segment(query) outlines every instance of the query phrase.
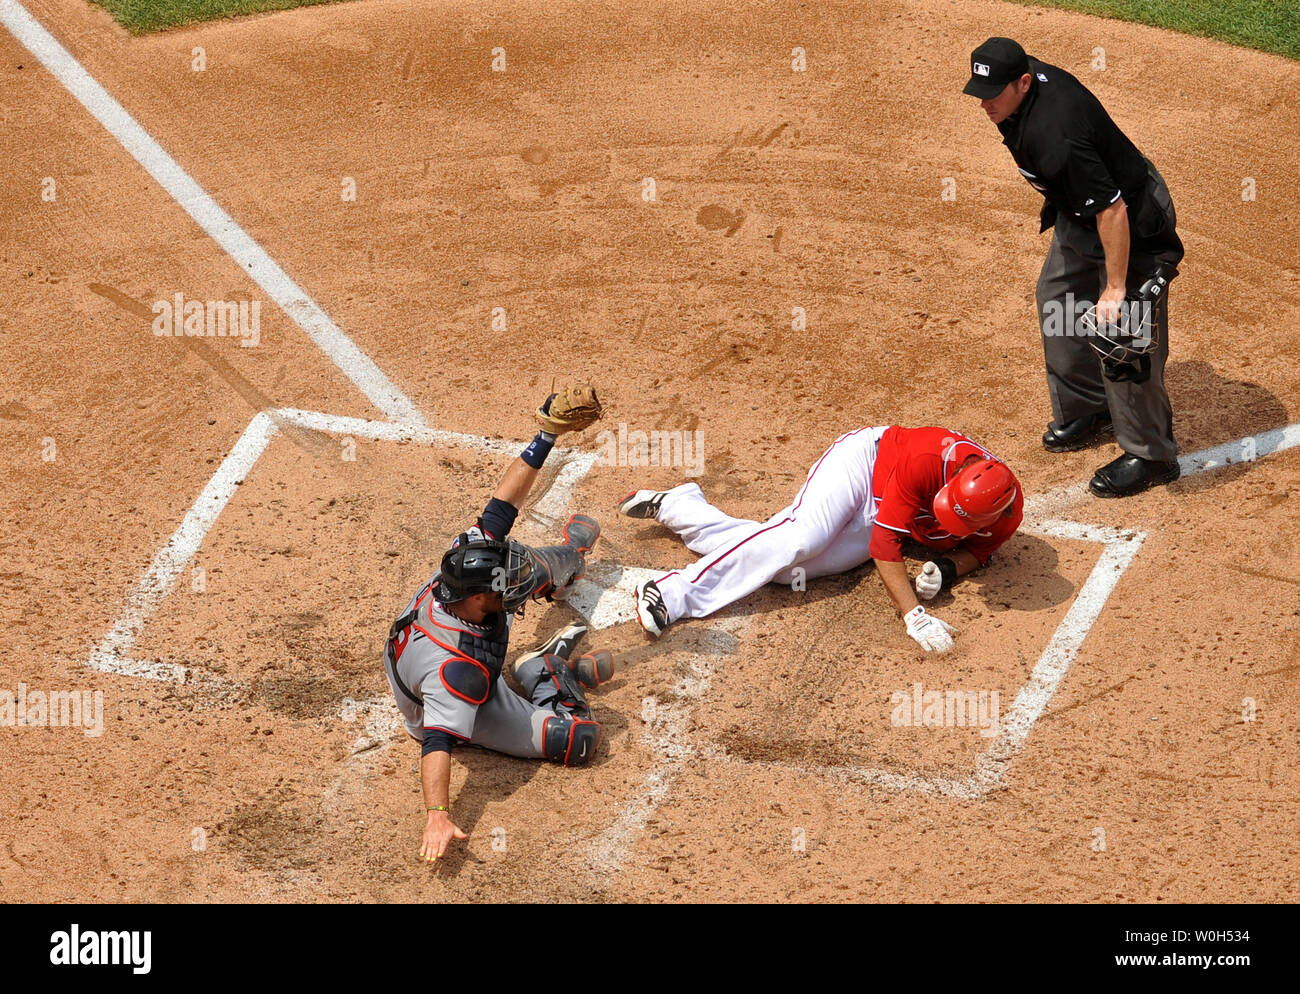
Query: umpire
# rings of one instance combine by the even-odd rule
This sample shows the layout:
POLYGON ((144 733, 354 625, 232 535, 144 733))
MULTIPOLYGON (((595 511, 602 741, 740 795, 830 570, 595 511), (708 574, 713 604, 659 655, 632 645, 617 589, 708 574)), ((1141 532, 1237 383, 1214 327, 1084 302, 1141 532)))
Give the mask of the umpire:
POLYGON ((971 54, 971 77, 963 92, 978 98, 1027 181, 1044 196, 1040 232, 1056 228, 1037 286, 1037 304, 1054 419, 1043 436, 1044 447, 1053 452, 1080 450, 1113 429, 1123 455, 1097 470, 1088 487, 1098 497, 1125 497, 1177 479, 1180 473, 1172 427, 1172 412, 1163 377, 1168 348, 1166 291, 1184 253, 1169 192, 1157 169, 1118 128, 1096 97, 1069 73, 1029 57, 1017 41, 992 37, 971 54))

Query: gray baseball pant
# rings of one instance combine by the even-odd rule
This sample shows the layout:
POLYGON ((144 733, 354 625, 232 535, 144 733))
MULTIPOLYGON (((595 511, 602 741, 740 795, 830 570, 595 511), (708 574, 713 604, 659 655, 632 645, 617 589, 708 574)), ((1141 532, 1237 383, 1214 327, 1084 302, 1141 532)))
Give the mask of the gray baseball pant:
MULTIPOLYGON (((1113 382, 1104 378, 1101 359, 1086 337, 1075 333, 1077 316, 1098 298, 1106 283, 1105 254, 1098 234, 1062 214, 1057 217, 1053 239, 1037 285, 1037 301, 1049 392, 1056 424, 1109 410, 1122 451, 1148 460, 1167 461, 1176 458, 1172 411, 1164 381, 1164 369, 1169 350, 1167 293, 1152 310, 1158 345, 1150 354, 1151 375, 1144 383, 1113 382)), ((1147 195, 1138 217, 1130 217, 1131 239, 1127 291, 1131 299, 1160 264, 1176 266, 1184 252, 1175 231, 1176 215, 1166 184, 1150 162, 1147 195)))

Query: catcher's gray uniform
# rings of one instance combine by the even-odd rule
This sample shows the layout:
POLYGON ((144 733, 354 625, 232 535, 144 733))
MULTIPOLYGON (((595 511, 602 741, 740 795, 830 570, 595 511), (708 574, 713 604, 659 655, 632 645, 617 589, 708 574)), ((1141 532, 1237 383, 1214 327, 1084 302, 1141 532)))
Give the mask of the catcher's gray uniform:
MULTIPOLYGON (((460 741, 522 758, 545 758, 571 765, 586 764, 594 751, 600 727, 592 719, 580 685, 560 656, 539 656, 528 660, 514 673, 528 700, 513 692, 502 675, 513 616, 502 611, 489 617, 483 625, 472 624, 451 614, 434 596, 437 573, 408 604, 403 616, 396 622, 383 650, 383 666, 409 735, 427 743, 430 732, 441 733, 460 741)), ((471 539, 483 536, 479 529, 470 529, 471 539)))

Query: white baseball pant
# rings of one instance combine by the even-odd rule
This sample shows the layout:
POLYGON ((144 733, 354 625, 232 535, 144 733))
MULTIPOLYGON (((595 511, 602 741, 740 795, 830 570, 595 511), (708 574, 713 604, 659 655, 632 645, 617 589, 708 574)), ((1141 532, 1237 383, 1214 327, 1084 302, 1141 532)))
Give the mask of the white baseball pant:
POLYGON ((888 426, 864 427, 842 435, 818 458, 793 502, 763 523, 731 517, 709 503, 696 483, 688 483, 667 492, 656 519, 675 532, 700 559, 690 567, 668 573, 655 581, 664 599, 670 620, 705 617, 773 581, 785 584, 846 571, 867 561, 875 511, 872 489, 872 475, 879 439, 888 426))

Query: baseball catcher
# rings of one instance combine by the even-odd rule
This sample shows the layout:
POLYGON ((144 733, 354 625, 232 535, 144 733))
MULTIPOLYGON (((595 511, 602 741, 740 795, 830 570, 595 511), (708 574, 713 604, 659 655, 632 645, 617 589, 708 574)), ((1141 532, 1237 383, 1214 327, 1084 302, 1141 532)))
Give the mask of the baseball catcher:
POLYGON ((613 661, 608 651, 574 657, 574 646, 587 629, 579 625, 568 625, 541 646, 517 659, 512 670, 524 696, 509 688, 502 673, 513 619, 530 599, 564 599, 574 581, 584 575, 586 558, 599 536, 599 525, 590 517, 575 513, 565 525, 562 543, 532 548, 507 536, 558 434, 587 428, 602 412, 592 387, 566 387, 549 397, 535 414, 543 428, 508 468, 476 524, 454 539, 437 572, 422 586, 390 628, 382 656, 385 673, 409 734, 422 744, 421 777, 427 816, 420 853, 425 860, 440 859, 452 839, 468 838, 451 820, 449 805, 450 760, 453 749, 467 743, 515 756, 579 766, 591 761, 600 737, 600 725, 593 720, 584 693, 613 676, 613 661))
POLYGON ((785 584, 846 571, 872 559, 908 633, 927 653, 952 647, 954 630, 919 604, 984 564, 1017 529, 1023 516, 1023 494, 1009 467, 960 433, 938 427, 877 426, 856 429, 839 437, 814 464, 793 502, 764 522, 732 518, 708 502, 695 482, 663 492, 637 490, 621 501, 620 513, 637 518, 652 518, 674 531, 699 558, 695 563, 642 584, 635 591, 638 619, 653 638, 678 619, 705 617, 771 581, 785 584), (903 559, 903 541, 909 538, 937 552, 911 584, 903 559))

